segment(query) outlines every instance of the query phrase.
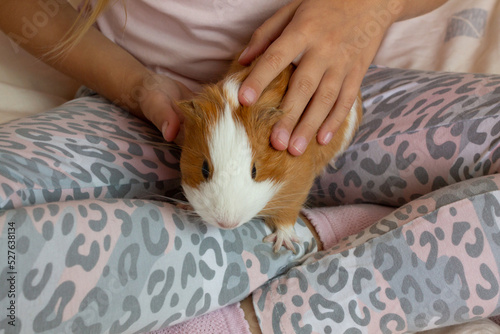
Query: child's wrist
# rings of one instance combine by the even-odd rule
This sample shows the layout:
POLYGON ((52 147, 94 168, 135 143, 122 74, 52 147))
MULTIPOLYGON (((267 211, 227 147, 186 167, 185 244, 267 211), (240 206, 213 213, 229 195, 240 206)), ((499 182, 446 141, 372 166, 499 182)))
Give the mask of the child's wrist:
POLYGON ((142 109, 141 106, 146 98, 147 100, 148 92, 154 89, 154 87, 159 85, 155 75, 146 69, 142 72, 130 75, 127 79, 129 79, 122 86, 124 89, 111 101, 115 104, 137 116, 142 116, 143 118, 147 118, 142 109))

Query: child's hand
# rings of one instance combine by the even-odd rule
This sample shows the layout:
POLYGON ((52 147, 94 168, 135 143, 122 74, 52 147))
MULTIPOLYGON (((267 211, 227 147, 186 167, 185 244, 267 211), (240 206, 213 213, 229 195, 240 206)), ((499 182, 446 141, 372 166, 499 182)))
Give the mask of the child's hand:
POLYGON ((278 11, 259 28, 254 33, 248 47, 240 58, 240 63, 247 64, 263 53, 255 67, 243 83, 239 93, 239 99, 242 104, 249 105, 255 101, 269 83, 287 66, 292 62, 298 66, 291 79, 288 91, 280 107, 290 112, 275 125, 271 137, 271 144, 278 150, 288 149, 292 155, 301 155, 315 134, 320 145, 328 143, 354 103, 364 75, 376 53, 386 30, 397 18, 402 9, 403 0, 295 0, 278 11))
POLYGON ((140 105, 140 108, 145 117, 149 120, 162 132, 163 136, 166 141, 173 141, 178 135, 183 118, 182 114, 178 110, 175 104, 175 101, 187 99, 191 98, 193 94, 186 86, 179 82, 162 75, 155 74, 151 74, 151 76, 144 80, 142 86, 138 91, 141 96, 136 98, 140 105))

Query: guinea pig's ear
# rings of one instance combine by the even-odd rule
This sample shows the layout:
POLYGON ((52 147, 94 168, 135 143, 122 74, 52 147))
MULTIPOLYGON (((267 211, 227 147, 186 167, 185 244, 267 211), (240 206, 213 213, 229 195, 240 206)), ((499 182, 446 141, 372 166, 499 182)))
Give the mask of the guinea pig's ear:
POLYGON ((178 108, 186 118, 197 120, 201 118, 200 108, 196 102, 195 100, 185 100, 181 101, 177 101, 176 104, 178 108))

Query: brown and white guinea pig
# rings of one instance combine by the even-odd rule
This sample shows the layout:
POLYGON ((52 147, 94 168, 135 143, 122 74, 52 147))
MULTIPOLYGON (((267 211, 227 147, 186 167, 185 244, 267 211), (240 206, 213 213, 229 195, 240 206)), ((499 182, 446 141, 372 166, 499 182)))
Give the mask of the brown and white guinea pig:
POLYGON ((351 110, 329 144, 322 146, 313 140, 301 156, 294 157, 286 151, 278 151, 270 146, 270 137, 273 126, 285 113, 278 108, 287 89, 288 83, 293 71, 293 64, 286 68, 265 90, 257 102, 250 107, 242 106, 238 100, 238 91, 242 82, 246 78, 253 66, 243 67, 235 62, 226 77, 216 84, 206 85, 201 92, 193 100, 179 102, 178 106, 185 116, 185 135, 180 162, 182 185, 186 198, 196 213, 208 224, 225 229, 233 229, 256 217, 262 217, 274 232, 265 238, 264 242, 274 242, 273 250, 277 252, 283 246, 295 252, 295 248, 292 242, 300 242, 293 227, 315 178, 329 162, 343 152, 348 146, 356 132, 362 116, 362 107, 359 95, 351 110))

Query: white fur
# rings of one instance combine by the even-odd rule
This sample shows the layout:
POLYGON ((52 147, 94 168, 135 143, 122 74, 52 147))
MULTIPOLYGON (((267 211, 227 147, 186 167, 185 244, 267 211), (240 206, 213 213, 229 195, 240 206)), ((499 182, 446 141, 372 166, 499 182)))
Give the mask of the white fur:
POLYGON ((231 77, 224 82, 223 87, 224 96, 226 97, 226 100, 229 104, 231 108, 237 108, 239 104, 238 94, 241 84, 240 82, 239 82, 235 79, 231 77))
MULTIPOLYGON (((342 145, 338 153, 343 153, 347 148, 350 144, 352 138, 357 130, 358 115, 357 110, 361 103, 359 97, 357 97, 351 109, 346 117, 345 121, 348 125, 344 133, 344 137, 342 140, 342 145)), ((338 156, 336 155, 334 159, 338 156)))
POLYGON ((253 155, 250 142, 244 126, 233 119, 230 107, 228 102, 218 122, 211 131, 208 143, 212 168, 212 175, 209 180, 200 184, 198 188, 194 188, 184 185, 185 194, 189 202, 200 216, 209 224, 223 228, 234 228, 250 220, 259 213, 279 190, 280 185, 268 180, 261 182, 256 182, 251 176, 253 161, 253 155))

